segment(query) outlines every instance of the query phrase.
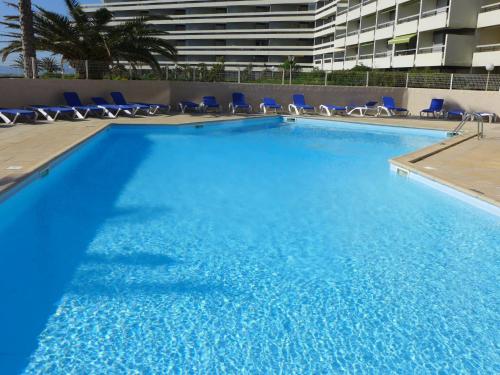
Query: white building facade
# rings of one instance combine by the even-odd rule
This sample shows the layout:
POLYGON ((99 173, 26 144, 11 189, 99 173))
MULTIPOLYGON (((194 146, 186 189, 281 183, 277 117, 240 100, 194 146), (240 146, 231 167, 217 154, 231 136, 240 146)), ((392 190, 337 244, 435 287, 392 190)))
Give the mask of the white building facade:
MULTIPOLYGON (((85 9, 89 12, 104 6, 114 13, 115 22, 120 22, 136 16, 168 16, 168 19, 152 21, 157 25, 170 33, 165 38, 172 41, 178 50, 180 65, 193 66, 204 63, 210 66, 220 58, 224 58, 227 69, 243 69, 251 64, 254 69, 271 69, 279 66, 290 56, 305 69, 315 68, 326 71, 351 69, 358 65, 379 69, 408 69, 416 67, 459 69, 481 68, 489 64, 500 66, 500 0, 328 0, 314 1, 292 0, 231 0, 223 1, 179 0, 104 0, 102 4, 86 5, 85 9)), ((165 61, 166 66, 174 63, 165 61)))

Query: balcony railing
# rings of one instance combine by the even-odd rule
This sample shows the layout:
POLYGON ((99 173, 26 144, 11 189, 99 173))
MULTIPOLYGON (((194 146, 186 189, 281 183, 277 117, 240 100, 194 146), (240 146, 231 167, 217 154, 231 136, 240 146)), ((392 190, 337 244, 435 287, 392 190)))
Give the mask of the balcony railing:
POLYGON ((335 35, 335 40, 343 38, 345 38, 346 34, 347 33, 339 33, 335 35))
POLYGON ((390 57, 392 54, 392 50, 388 50, 390 51, 376 52, 374 55, 375 58, 381 58, 390 57))
POLYGON ((500 9, 500 2, 495 3, 486 5, 483 5, 480 10, 480 13, 483 13, 492 11, 500 9))
POLYGON ((500 43, 498 43, 496 44, 478 45, 476 48, 476 52, 489 52, 500 51, 500 43))
POLYGON ((349 32, 348 31, 347 36, 351 36, 356 35, 358 34, 358 30, 353 30, 349 32))
POLYGON ((443 7, 427 11, 423 12, 422 11, 421 18, 425 18, 437 15, 437 14, 446 13, 448 12, 449 6, 444 6, 446 7, 443 7))
POLYGON ((416 53, 416 49, 407 49, 403 50, 399 50, 394 52, 395 56, 403 56, 414 55, 416 53))
POLYGON ((444 52, 445 46, 446 45, 443 44, 439 45, 435 45, 427 47, 422 47, 418 49, 418 53, 420 54, 435 53, 440 52, 444 52))
POLYGON ((413 15, 405 17, 398 19, 398 22, 396 23, 400 24, 409 22, 420 19, 419 18, 419 14, 414 14, 416 15, 413 15))
POLYGON ((337 17, 346 13, 347 13, 348 9, 349 8, 341 8, 343 9, 339 9, 337 12, 337 17))
POLYGON ((372 26, 371 26, 361 29, 360 32, 361 33, 367 32, 375 30, 376 26, 374 25, 372 26))
POLYGON ((373 53, 368 53, 370 54, 363 54, 359 55, 359 59, 361 60, 366 59, 372 59, 373 55, 373 53))
POLYGON ((354 56, 347 56, 345 57, 345 61, 352 61, 357 60, 357 55, 352 55, 354 56))
POLYGON ((394 25, 395 21, 393 19, 392 21, 382 22, 384 23, 380 23, 377 25, 377 29, 378 27, 379 29, 389 27, 394 25))
POLYGON ((361 3, 354 5, 348 8, 349 11, 353 11, 360 8, 361 7, 361 3))
POLYGON ((363 0, 362 3, 363 6, 367 5, 376 1, 377 0, 363 0))

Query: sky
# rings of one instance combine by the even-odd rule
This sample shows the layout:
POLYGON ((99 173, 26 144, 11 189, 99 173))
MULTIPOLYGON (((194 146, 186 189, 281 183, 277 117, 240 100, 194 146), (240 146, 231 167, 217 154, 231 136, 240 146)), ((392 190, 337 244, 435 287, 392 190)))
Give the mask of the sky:
MULTIPOLYGON (((32 0, 32 5, 35 6, 37 5, 49 10, 64 14, 66 14, 66 8, 64 0, 32 0)), ((0 16, 8 14, 14 14, 15 10, 5 4, 4 0, 0 0, 0 16)), ((80 3, 84 4, 97 3, 101 3, 101 0, 81 0, 80 3)), ((9 62, 2 63, 0 59, 0 67, 4 66, 9 64, 9 62)), ((4 46, 4 43, 1 42, 4 38, 0 37, 0 48, 4 46)), ((0 24, 0 32, 5 30, 0 24)), ((13 56, 8 60, 13 60, 17 56, 13 56)), ((16 0, 7 0, 10 2, 16 2, 16 0)))

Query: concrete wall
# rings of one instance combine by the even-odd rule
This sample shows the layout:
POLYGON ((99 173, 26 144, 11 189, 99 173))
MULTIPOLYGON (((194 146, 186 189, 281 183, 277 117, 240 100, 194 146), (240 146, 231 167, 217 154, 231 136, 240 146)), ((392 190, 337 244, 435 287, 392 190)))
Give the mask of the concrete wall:
POLYGON ((20 107, 32 104, 46 104, 51 105, 64 104, 63 92, 68 91, 75 91, 79 93, 80 97, 84 103, 91 103, 91 97, 100 96, 110 100, 109 93, 112 91, 123 91, 128 101, 148 101, 161 103, 170 102, 170 93, 168 82, 164 81, 125 81, 103 80, 64 80, 60 79, 46 80, 10 79, 0 79, 0 107, 20 107))
POLYGON ((271 96, 285 106, 289 104, 294 93, 305 93, 307 102, 317 106, 321 104, 329 104, 344 105, 354 103, 363 103, 371 99, 380 101, 383 95, 392 95, 398 104, 408 108, 414 114, 418 114, 421 109, 428 107, 432 98, 444 98, 448 109, 460 107, 469 110, 494 112, 500 115, 500 92, 418 89, 372 87, 302 86, 251 84, 151 81, 56 80, 0 79, 0 107, 20 107, 32 104, 64 104, 62 93, 66 91, 77 91, 84 102, 90 102, 91 96, 102 96, 108 98, 111 91, 122 91, 129 101, 144 101, 176 104, 181 100, 201 101, 204 95, 215 95, 226 110, 233 91, 245 93, 249 102, 257 109, 262 97, 271 96))

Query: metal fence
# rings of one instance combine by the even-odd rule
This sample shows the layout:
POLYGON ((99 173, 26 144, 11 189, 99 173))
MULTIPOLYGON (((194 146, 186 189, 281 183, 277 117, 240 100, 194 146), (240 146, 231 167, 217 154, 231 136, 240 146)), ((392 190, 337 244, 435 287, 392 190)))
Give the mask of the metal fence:
MULTIPOLYGON (((119 64, 111 65, 105 62, 93 61, 66 61, 56 64, 49 64, 38 61, 38 79, 101 79, 124 80, 157 80, 180 81, 252 83, 259 84, 344 86, 367 87, 395 87, 466 90, 500 91, 500 74, 474 74, 432 73, 385 71, 335 71, 331 72, 321 71, 292 71, 275 68, 271 69, 257 69, 250 67, 239 70, 231 70, 221 65, 211 67, 203 65, 193 66, 183 66, 179 65, 167 67, 163 66, 160 71, 156 72, 147 67, 142 67, 119 64)), ((0 65, 0 77, 22 77, 23 72, 21 67, 0 65)))

